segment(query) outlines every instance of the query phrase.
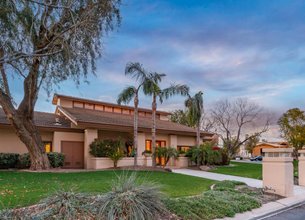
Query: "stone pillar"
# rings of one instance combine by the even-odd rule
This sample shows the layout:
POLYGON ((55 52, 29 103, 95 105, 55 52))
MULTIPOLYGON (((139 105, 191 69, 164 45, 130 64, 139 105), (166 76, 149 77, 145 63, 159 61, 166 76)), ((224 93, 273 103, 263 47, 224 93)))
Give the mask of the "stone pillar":
POLYGON ((146 163, 144 155, 142 155, 142 154, 145 149, 145 140, 146 142, 145 137, 146 139, 145 134, 146 133, 138 133, 138 142, 137 157, 138 155, 137 161, 139 166, 145 166, 146 163))
POLYGON ((85 129, 84 136, 84 165, 86 169, 88 169, 92 168, 90 161, 91 155, 89 153, 90 148, 90 144, 96 139, 98 138, 98 130, 96 129, 85 129))
POLYGON ((299 155, 298 169, 299 185, 301 186, 305 186, 305 149, 303 149, 298 151, 299 155))
POLYGON ((263 161, 263 185, 264 189, 268 192, 277 194, 286 197, 293 196, 293 188, 294 184, 293 175, 293 159, 292 155, 293 149, 291 148, 269 148, 267 149, 262 149, 265 154, 263 161))

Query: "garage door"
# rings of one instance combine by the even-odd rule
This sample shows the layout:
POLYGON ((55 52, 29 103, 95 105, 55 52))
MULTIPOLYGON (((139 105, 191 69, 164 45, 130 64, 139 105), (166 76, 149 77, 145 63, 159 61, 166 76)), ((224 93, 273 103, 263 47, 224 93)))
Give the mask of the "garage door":
POLYGON ((64 168, 84 168, 84 143, 82 142, 66 141, 62 141, 61 144, 61 151, 65 156, 65 161, 63 169, 64 168))

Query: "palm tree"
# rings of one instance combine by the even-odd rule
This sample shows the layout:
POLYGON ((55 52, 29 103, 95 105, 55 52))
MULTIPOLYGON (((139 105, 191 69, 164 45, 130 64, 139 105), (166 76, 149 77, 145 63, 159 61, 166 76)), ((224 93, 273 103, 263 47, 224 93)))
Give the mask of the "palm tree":
POLYGON ((187 95, 189 91, 189 87, 185 85, 171 85, 170 87, 163 89, 160 88, 159 84, 164 76, 166 74, 151 73, 150 72, 149 77, 150 80, 146 80, 143 87, 144 94, 153 96, 152 97, 152 166, 155 167, 156 165, 156 120, 157 102, 157 98, 159 98, 160 102, 163 103, 163 100, 175 95, 187 95))
POLYGON ((139 92, 144 83, 148 80, 148 75, 143 67, 140 63, 133 63, 131 62, 126 65, 125 71, 125 75, 129 75, 137 81, 139 83, 135 86, 129 86, 124 89, 119 95, 117 101, 118 105, 119 104, 123 103, 128 104, 133 98, 134 102, 134 131, 133 148, 135 153, 134 158, 134 166, 137 166, 137 160, 138 138, 138 114, 139 96, 139 92))
MULTIPOLYGON (((191 98, 190 94, 185 102, 185 106, 187 107, 188 117, 189 123, 194 127, 196 127, 196 145, 199 149, 200 143, 200 126, 203 114, 203 93, 200 91, 197 93, 192 97, 191 98)), ((199 165, 199 163, 196 164, 199 165)))

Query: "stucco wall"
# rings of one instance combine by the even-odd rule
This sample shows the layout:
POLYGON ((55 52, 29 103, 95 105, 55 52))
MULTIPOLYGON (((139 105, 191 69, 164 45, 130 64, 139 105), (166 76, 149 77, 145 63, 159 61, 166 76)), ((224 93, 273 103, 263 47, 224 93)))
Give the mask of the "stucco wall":
POLYGON ((180 146, 195 146, 196 144, 196 137, 182 136, 177 136, 177 145, 180 146))
MULTIPOLYGON (((3 153, 20 153, 20 154, 28 152, 26 147, 25 146, 11 128, 0 128, 0 152, 3 153)), ((42 140, 45 141, 52 141, 53 137, 53 132, 41 132, 42 140)))
POLYGON ((53 137, 53 151, 56 152, 61 152, 61 141, 84 141, 84 133, 80 133, 66 132, 59 132, 55 131, 53 137))
POLYGON ((275 148, 269 145, 260 145, 255 147, 254 147, 252 151, 252 155, 253 157, 258 156, 262 155, 261 154, 261 149, 273 148, 275 148))

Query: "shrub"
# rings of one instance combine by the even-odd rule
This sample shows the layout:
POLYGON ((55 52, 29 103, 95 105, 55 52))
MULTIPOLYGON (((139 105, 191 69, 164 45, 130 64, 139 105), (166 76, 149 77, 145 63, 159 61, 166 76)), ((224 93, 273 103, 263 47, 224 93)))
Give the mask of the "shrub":
POLYGON ((121 141, 122 140, 113 140, 109 139, 105 140, 100 140, 96 139, 95 141, 91 143, 90 147, 90 151, 89 151, 92 156, 97 157, 108 157, 110 152, 111 154, 112 152, 114 147, 115 147, 122 144, 121 141))
POLYGON ((17 166, 20 169, 26 169, 30 167, 31 166, 31 162, 30 158, 29 153, 24 153, 26 154, 22 154, 19 156, 19 160, 17 166))
POLYGON ((156 149, 156 156, 160 158, 164 158, 165 161, 164 164, 160 164, 164 167, 166 166, 170 159, 171 158, 178 158, 179 154, 177 150, 175 148, 169 147, 159 147, 157 148, 156 149))
MULTIPOLYGON (((51 153, 47 153, 47 154, 51 167, 54 168, 62 167, 64 164, 64 158, 65 158, 64 154, 56 152, 49 152, 51 153)), ((17 164, 17 167, 20 169, 26 169, 30 167, 31 166, 31 162, 29 153, 26 153, 19 156, 19 160, 17 164)))
POLYGON ((199 160, 199 163, 201 165, 220 165, 222 162, 222 156, 220 151, 218 150, 213 149, 214 147, 214 143, 208 142, 207 142, 203 144, 198 148, 192 148, 192 149, 188 151, 186 155, 191 158, 191 160, 197 164, 199 160))
POLYGON ((16 167, 18 162, 19 154, 11 153, 0 153, 0 169, 16 168, 14 167, 16 167))
POLYGON ((177 215, 183 219, 208 220, 217 218, 232 217, 237 213, 248 211, 252 209, 257 208, 261 206, 261 202, 255 197, 241 191, 234 190, 235 185, 243 184, 239 182, 233 182, 227 181, 223 183, 221 181, 219 185, 216 189, 205 192, 201 195, 193 197, 170 198, 163 200, 169 210, 177 215))
POLYGON ((32 206, 20 209, 7 210, 0 212, 0 218, 3 219, 64 219, 94 219, 92 211, 88 205, 88 204, 92 203, 92 198, 86 195, 70 192, 59 192, 54 195, 39 202, 36 206, 32 206))
POLYGON ((48 158, 50 162, 51 167, 55 168, 60 167, 62 167, 64 165, 64 161, 65 157, 64 154, 56 152, 49 152, 51 153, 47 153, 48 158))
MULTIPOLYGON (((139 219, 159 219, 158 217, 167 211, 166 210, 161 200, 161 194, 158 186, 151 183, 144 183, 146 182, 139 183, 136 178, 136 174, 132 173, 131 175, 125 174, 118 177, 117 180, 113 181, 112 190, 101 197, 100 202, 100 214, 107 219, 111 220, 122 219, 139 219)), ((96 205, 97 208, 99 205, 96 205)))

